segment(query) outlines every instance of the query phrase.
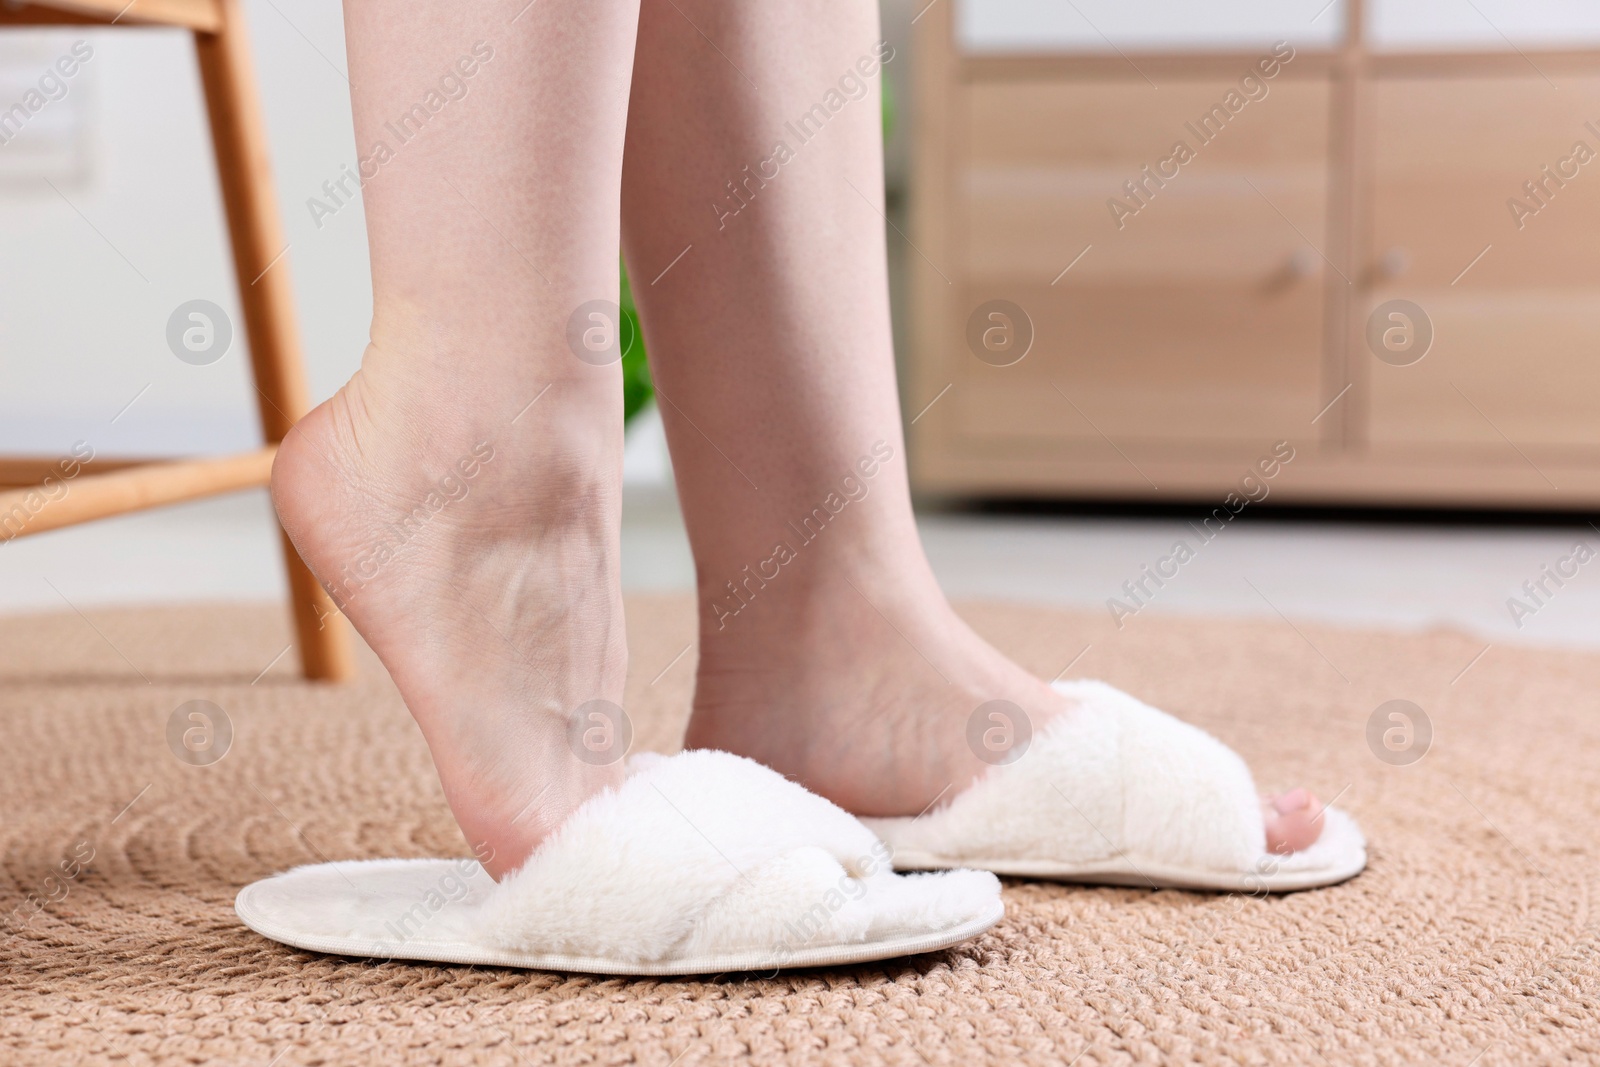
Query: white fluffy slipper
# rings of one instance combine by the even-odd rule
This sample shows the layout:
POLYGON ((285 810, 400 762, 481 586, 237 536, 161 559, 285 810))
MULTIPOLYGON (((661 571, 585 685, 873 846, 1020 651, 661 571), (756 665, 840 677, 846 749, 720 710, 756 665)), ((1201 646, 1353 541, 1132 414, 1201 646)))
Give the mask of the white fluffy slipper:
POLYGON ((995 767, 945 805, 918 817, 862 820, 892 847, 895 865, 901 870, 980 868, 1001 874, 1103 884, 1262 892, 1298 890, 1344 882, 1366 866, 1366 842, 1352 818, 1335 808, 1325 809, 1322 832, 1313 847, 1288 855, 1267 853, 1258 791, 1242 758, 1213 737, 1100 681, 1073 681, 1053 685, 1078 706, 1055 719, 1010 763, 995 767))
POLYGON ((625 783, 586 802, 519 870, 497 885, 475 860, 388 860, 336 862, 301 867, 246 886, 235 899, 238 916, 255 932, 299 948, 338 954, 624 975, 697 974, 864 962, 935 950, 967 940, 992 926, 1004 915, 996 877, 980 870, 906 876, 894 874, 886 847, 861 823, 838 807, 753 761, 718 751, 689 751, 668 758, 647 753, 630 759, 625 783))

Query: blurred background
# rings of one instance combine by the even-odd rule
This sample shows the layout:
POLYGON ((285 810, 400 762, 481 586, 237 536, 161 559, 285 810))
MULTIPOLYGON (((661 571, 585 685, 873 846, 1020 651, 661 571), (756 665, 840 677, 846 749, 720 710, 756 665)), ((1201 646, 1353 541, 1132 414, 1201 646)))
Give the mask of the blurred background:
MULTIPOLYGON (((1577 545, 1600 545, 1600 299, 1600 7, 1577 0, 883 0, 884 32, 897 54, 885 67, 889 235, 903 401, 925 543, 947 593, 1112 612, 1112 600, 1160 611, 1465 629, 1491 641, 1600 645, 1600 564, 1572 564, 1577 545), (1174 576, 1133 602, 1126 588, 1183 541, 1195 550, 1174 576)), ((0 108, 11 105, 80 40, 91 47, 63 92, 0 145, 0 454, 63 455, 85 440, 99 457, 213 455, 257 448, 261 434, 244 342, 205 367, 174 360, 165 340, 168 317, 185 301, 209 300, 240 321, 192 45, 183 31, 57 29, 0 32, 0 108)), ((245 0, 313 400, 325 399, 358 367, 372 300, 359 202, 314 215, 308 204, 355 162, 339 5, 310 0, 245 0)), ((0 611, 57 611, 126 602, 282 599, 284 573, 266 492, 251 491, 0 543, 0 611)), ((658 419, 648 402, 629 423, 623 581, 630 590, 692 590, 694 580, 658 419)))

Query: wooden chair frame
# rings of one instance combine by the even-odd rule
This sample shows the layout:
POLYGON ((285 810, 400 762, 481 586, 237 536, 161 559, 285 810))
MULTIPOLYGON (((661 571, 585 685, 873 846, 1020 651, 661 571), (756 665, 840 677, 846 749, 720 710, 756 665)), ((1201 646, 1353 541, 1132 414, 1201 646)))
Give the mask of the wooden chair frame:
MULTIPOLYGON (((294 318, 283 232, 272 193, 267 148, 240 0, 29 0, 21 6, 0 2, 0 28, 64 25, 177 27, 190 30, 194 37, 266 446, 258 450, 224 458, 142 463, 95 460, 72 482, 68 494, 36 508, 38 487, 53 463, 37 457, 0 457, 0 485, 16 487, 0 492, 0 517, 22 505, 31 515, 20 531, 3 530, 3 540, 142 509, 268 484, 276 447, 310 404, 294 318)), ((354 675, 351 641, 333 604, 281 531, 302 671, 308 679, 338 681, 354 675)))

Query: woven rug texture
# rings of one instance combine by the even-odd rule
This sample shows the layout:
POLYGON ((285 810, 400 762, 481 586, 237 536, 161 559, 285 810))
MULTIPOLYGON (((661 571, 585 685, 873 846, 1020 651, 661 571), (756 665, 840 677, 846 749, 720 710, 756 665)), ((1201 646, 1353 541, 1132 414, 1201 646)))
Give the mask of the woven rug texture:
MULTIPOLYGON (((1118 631, 1105 616, 987 603, 961 607, 980 632, 1041 676, 1100 677, 1212 731, 1247 757, 1264 790, 1303 784, 1355 814, 1373 842, 1370 870, 1342 887, 1269 898, 1007 881, 1007 918, 990 933, 952 950, 888 963, 781 974, 635 980, 326 957, 277 945, 243 928, 231 907, 240 886, 294 865, 331 859, 465 855, 421 737, 379 664, 367 653, 357 683, 322 687, 297 680, 284 610, 222 604, 0 618, 0 813, 0 1058, 12 1063, 465 1064, 541 1065, 880 1064, 1502 1064, 1600 1061, 1600 929, 1589 909, 1600 867, 1600 655, 1503 647, 1451 632, 1385 633, 1300 624, 1138 615, 1118 631), (179 760, 168 740, 174 710, 197 699, 222 707, 233 731, 225 757, 204 767, 179 760), (1432 732, 1407 736, 1380 708, 1399 699, 1423 709, 1432 732)), ((634 597, 628 603, 632 666, 627 699, 637 749, 674 750, 688 712, 695 659, 693 604, 687 597, 634 597)))

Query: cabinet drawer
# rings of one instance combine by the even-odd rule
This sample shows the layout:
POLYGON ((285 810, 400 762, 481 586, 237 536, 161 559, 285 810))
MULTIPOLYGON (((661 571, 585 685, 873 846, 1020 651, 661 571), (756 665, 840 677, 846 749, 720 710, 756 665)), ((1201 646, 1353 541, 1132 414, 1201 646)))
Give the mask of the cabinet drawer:
POLYGON ((996 298, 1017 304, 1033 323, 1034 345, 1014 366, 994 367, 968 351, 965 337, 955 339, 950 357, 959 387, 950 395, 959 434, 974 441, 1039 439, 1103 443, 1246 442, 1289 436, 1301 440, 1322 403, 1323 301, 1329 90, 1324 79, 1280 76, 1236 114, 1201 124, 1238 84, 1237 78, 1163 80, 1159 93, 1141 80, 1016 82, 973 85, 967 93, 963 126, 967 161, 956 178, 957 297, 965 314, 996 298), (1192 153, 1187 162, 1176 162, 1179 141, 1192 153), (1127 181, 1142 182, 1139 198, 1128 194, 1127 181))
POLYGON ((1165 80, 1159 93, 1143 81, 1013 82, 974 85, 965 95, 967 160, 958 178, 964 269, 984 280, 1036 278, 1049 281, 1088 244, 1095 247, 1072 271, 1074 277, 1214 278, 1218 271, 1231 278, 1267 281, 1294 259, 1316 270, 1325 239, 1329 89, 1324 79, 1288 80, 1284 73, 1262 84, 1268 94, 1224 121, 1214 112, 1238 87, 1236 80, 1165 80), (1178 144, 1186 145, 1193 158, 1179 163, 1178 144))
MULTIPOLYGON (((951 397, 962 433, 970 438, 1080 440, 1100 445, 1102 432, 1119 443, 1256 442, 1283 437, 1303 441, 1317 412, 1323 306, 1320 286, 1308 284, 1272 291, 1221 284, 1094 284, 1007 290, 1034 322, 1034 349, 1015 366, 993 367, 966 353, 951 397)), ((966 306, 977 307, 992 293, 969 287, 966 306)))

